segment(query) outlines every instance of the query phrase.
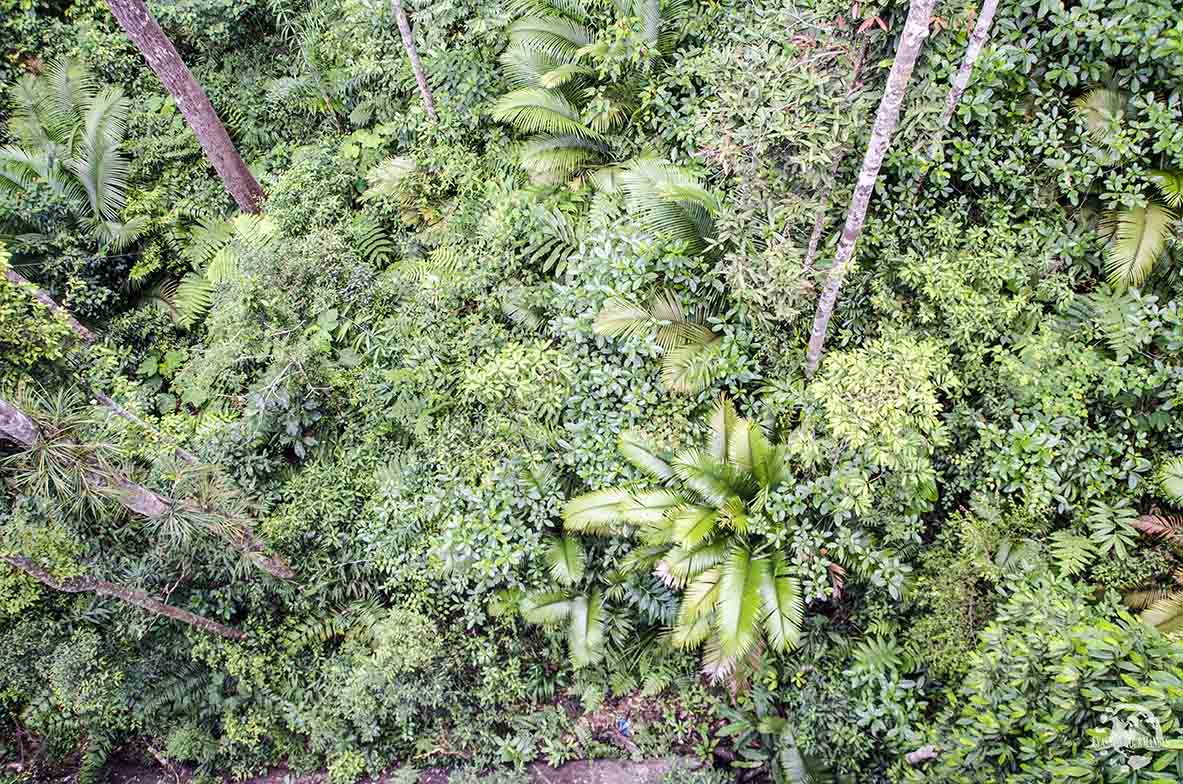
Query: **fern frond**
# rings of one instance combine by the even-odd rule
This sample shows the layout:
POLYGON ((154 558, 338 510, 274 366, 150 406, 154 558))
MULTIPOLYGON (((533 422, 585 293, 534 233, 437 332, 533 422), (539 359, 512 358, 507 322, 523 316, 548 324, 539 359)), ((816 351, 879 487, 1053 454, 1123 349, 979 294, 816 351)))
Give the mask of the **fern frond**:
POLYGON ((1076 576, 1082 573, 1088 568, 1096 554, 1096 549, 1089 537, 1065 530, 1061 530, 1051 534, 1051 551, 1059 567, 1060 573, 1067 576, 1076 576))
POLYGON ((213 287, 209 280, 202 275, 195 273, 188 273, 177 286, 173 295, 173 304, 179 316, 178 323, 185 328, 191 327, 208 312, 212 301, 213 287))

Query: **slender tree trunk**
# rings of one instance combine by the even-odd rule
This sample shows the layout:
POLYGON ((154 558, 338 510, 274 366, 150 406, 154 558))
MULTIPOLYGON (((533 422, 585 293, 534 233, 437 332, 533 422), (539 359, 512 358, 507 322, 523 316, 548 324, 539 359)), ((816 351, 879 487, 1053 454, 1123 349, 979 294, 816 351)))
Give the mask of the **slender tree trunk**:
POLYGON ((401 0, 392 0, 393 10, 403 43, 405 48, 427 113, 432 122, 436 122, 438 118, 435 107, 432 93, 415 45, 411 28, 403 7, 401 0))
MULTIPOLYGON (((969 83, 974 66, 988 37, 993 18, 997 9, 998 0, 984 0, 979 10, 979 15, 967 46, 965 57, 952 83, 940 121, 937 137, 929 147, 925 157, 928 161, 934 156, 959 102, 969 83)), ((927 178, 927 172, 917 175, 914 191, 918 194, 927 178)))
POLYGON ((68 593, 80 593, 87 592, 113 597, 157 615, 181 622, 210 633, 232 640, 246 640, 246 633, 207 618, 162 602, 141 591, 91 577, 56 578, 28 558, 21 556, 1 556, 0 560, 55 590, 68 593))
MULTIPOLYGON (((26 286, 34 298, 53 313, 60 314, 79 337, 86 343, 93 343, 96 339, 95 334, 75 319, 70 312, 60 306, 44 291, 12 269, 7 269, 6 278, 17 287, 26 286)), ((164 441, 164 436, 152 426, 124 408, 107 395, 92 389, 95 398, 113 413, 122 418, 155 435, 159 440, 164 441)), ((177 457, 190 464, 197 464, 196 456, 176 445, 174 451, 177 457)))
POLYGON ((252 213, 259 212, 264 195, 260 186, 242 159, 208 98, 150 12, 143 0, 107 0, 113 15, 174 99, 183 116, 196 135, 207 157, 242 211, 252 213))
MULTIPOLYGON (((179 510, 200 515, 215 514, 187 502, 178 502, 160 495, 122 475, 100 470, 97 466, 84 464, 77 467, 93 485, 106 489, 125 508, 145 518, 161 518, 179 510)), ((295 573, 283 560, 263 553, 263 546, 246 521, 226 518, 232 525, 225 538, 259 568, 281 579, 292 579, 295 573)), ((41 431, 34 420, 8 401, 0 399, 0 436, 26 449, 36 448, 42 441, 41 431)))
MULTIPOLYGON (((819 204, 803 264, 803 272, 806 277, 811 277, 830 204, 830 195, 847 152, 846 148, 840 148, 834 151, 834 160, 829 177, 819 198, 819 204)), ((867 45, 864 39, 855 61, 852 73, 851 85, 846 96, 847 103, 860 86, 859 77, 864 59, 867 45)))
POLYGON ((932 11, 936 0, 912 0, 904 28, 882 98, 872 128, 871 135, 835 256, 834 264, 829 271, 818 305, 806 355, 805 372, 807 377, 812 377, 820 363, 829 322, 838 298, 843 279, 853 258, 855 247, 863 226, 880 169, 896 128, 903 99, 920 51, 927 36, 932 11))

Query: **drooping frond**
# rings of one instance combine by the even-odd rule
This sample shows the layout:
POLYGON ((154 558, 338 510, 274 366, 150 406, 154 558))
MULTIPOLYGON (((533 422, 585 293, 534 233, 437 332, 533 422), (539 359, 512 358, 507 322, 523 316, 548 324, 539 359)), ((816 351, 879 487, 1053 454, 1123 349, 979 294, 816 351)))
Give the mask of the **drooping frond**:
POLYGON ((634 430, 625 430, 620 433, 618 447, 622 455, 634 466, 658 481, 665 482, 673 477, 674 471, 669 461, 673 456, 660 450, 638 431, 634 430))
POLYGON ((714 234, 713 216, 718 210, 718 200, 708 191, 686 170, 675 165, 652 159, 639 159, 628 165, 620 177, 620 184, 625 196, 626 207, 646 231, 685 243, 690 254, 704 251, 708 241, 714 234))
POLYGON ((570 605, 570 623, 568 641, 573 664, 577 669, 595 663, 603 658, 604 630, 604 613, 602 596, 599 591, 593 590, 588 596, 579 595, 573 598, 570 605))
POLYGON ((703 572, 688 583, 683 593, 678 616, 678 624, 688 626, 713 612, 719 596, 720 580, 720 570, 716 566, 703 572))
POLYGON ((97 96, 97 85, 91 72, 82 62, 69 58, 52 61, 44 72, 45 99, 44 108, 49 119, 61 129, 73 127, 82 119, 88 107, 97 96))
POLYGON ((720 563, 726 555, 729 547, 727 540, 721 539, 714 542, 700 544, 694 548, 676 547, 669 550, 657 565, 655 572, 667 585, 677 588, 683 588, 688 581, 720 563))
POLYGON ((1139 616, 1143 622, 1153 626, 1166 635, 1183 629, 1183 590, 1154 602, 1139 616))
POLYGON ((619 505, 619 512, 622 519, 630 524, 639 526, 646 530, 661 526, 674 511, 687 503, 685 497, 676 491, 666 490, 650 490, 635 493, 619 505))
POLYGON ((703 346, 715 339, 716 335, 703 321, 702 314, 686 315, 676 294, 668 290, 657 291, 647 304, 641 304, 623 297, 613 297, 606 302, 593 325, 593 331, 597 334, 618 338, 636 335, 651 334, 657 343, 667 352, 686 345, 703 346))
POLYGON ((747 498, 754 490, 750 477, 718 460, 706 449, 689 448, 681 451, 676 455, 672 463, 673 468, 679 480, 713 506, 722 507, 733 497, 747 498))
POLYGON ((509 28, 510 41, 512 46, 535 50, 553 59, 556 64, 573 64, 578 60, 580 50, 592 42, 591 32, 583 25, 557 16, 537 16, 518 19, 509 28))
POLYGON ((568 18, 576 22, 586 23, 589 17, 589 12, 585 0, 508 0, 504 8, 512 17, 529 16, 559 16, 568 18))
POLYGON ((1139 285, 1144 281, 1163 252, 1177 220, 1177 216, 1169 207, 1152 201, 1147 206, 1107 211, 1102 223, 1102 231, 1110 236, 1107 265, 1109 282, 1116 287, 1124 288, 1139 285))
POLYGON ((529 623, 547 626, 556 625, 566 620, 571 615, 572 598, 567 594, 562 592, 536 592, 528 594, 521 600, 519 609, 524 620, 529 623))
POLYGON ((503 95, 493 107, 492 116, 494 120, 512 125, 520 132, 531 134, 573 135, 584 139, 601 141, 600 135, 582 123, 578 109, 559 91, 540 88, 523 88, 503 95))
POLYGON ((546 560, 551 575, 560 585, 569 586, 577 584, 584 576, 586 565, 586 556, 583 548, 578 539, 572 536, 549 537, 546 553, 546 560))
POLYGON ((630 500, 632 494, 626 489, 607 489, 584 494, 568 501, 563 510, 564 528, 570 531, 593 534, 612 534, 622 520, 621 507, 630 500))
POLYGON ((536 48, 519 45, 511 45, 500 54, 499 61, 507 82, 513 89, 545 87, 552 88, 561 86, 558 84, 544 84, 544 77, 559 68, 572 65, 536 48))
POLYGON ((747 654, 757 642, 764 601, 761 594, 763 587, 770 578, 770 566, 768 558, 756 557, 745 547, 737 545, 731 548, 720 566, 720 582, 718 606, 716 616, 716 631, 722 654, 729 659, 738 660, 747 654))
POLYGON ((574 134, 540 135, 532 137, 523 145, 520 155, 522 166, 534 179, 549 182, 564 182, 582 171, 599 164, 610 153, 610 148, 604 143, 574 134))
POLYGON ((1155 170, 1150 173, 1151 178, 1158 187, 1167 206, 1176 209, 1183 207, 1183 170, 1155 170))
POLYGON ((114 88, 105 91, 96 97, 87 109, 84 119, 83 139, 78 154, 66 163, 84 187, 94 214, 103 220, 116 221, 125 202, 130 167, 129 162, 119 149, 125 133, 129 103, 120 90, 114 88))
POLYGON ((763 574, 759 589, 765 613, 763 624, 769 644, 776 650, 783 652, 793 649, 799 644, 804 613, 804 607, 799 580, 789 572, 789 565, 783 555, 777 551, 770 559, 770 566, 763 574))
POLYGON ((719 521, 720 514, 717 508, 693 505, 688 505, 677 510, 672 517, 672 522, 675 541, 684 548, 694 548, 707 539, 713 534, 719 521))

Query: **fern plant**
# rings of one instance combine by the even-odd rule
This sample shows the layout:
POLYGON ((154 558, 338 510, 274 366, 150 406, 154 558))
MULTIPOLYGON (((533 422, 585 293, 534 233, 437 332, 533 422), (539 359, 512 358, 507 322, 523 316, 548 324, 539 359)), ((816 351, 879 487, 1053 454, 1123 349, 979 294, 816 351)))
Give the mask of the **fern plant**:
POLYGON ((641 491, 625 487, 594 491, 571 500, 563 510, 564 528, 570 534, 633 536, 640 544, 626 558, 622 572, 651 571, 681 595, 677 616, 668 637, 678 648, 704 647, 703 670, 717 680, 730 676, 745 658, 757 659, 766 648, 787 652, 799 643, 804 610, 800 586, 789 554, 748 529, 749 516, 763 508, 770 492, 791 479, 784 447, 771 442, 760 427, 739 416, 731 402, 721 397, 709 417, 710 440, 703 447, 686 449, 675 455, 664 452, 633 430, 620 435, 620 453, 654 483, 641 491))
MULTIPOLYGON (((126 202, 130 162, 122 150, 130 104, 119 88, 99 89, 91 73, 78 61, 66 59, 51 62, 41 75, 27 75, 10 88, 9 98, 13 108, 6 129, 16 143, 0 147, 0 190, 22 191, 41 184, 62 197, 82 229, 95 238, 103 249, 121 250, 136 240, 147 224, 144 218, 122 223, 119 216, 126 202)), ((25 232, 17 238, 24 242, 41 239, 42 234, 25 232)))

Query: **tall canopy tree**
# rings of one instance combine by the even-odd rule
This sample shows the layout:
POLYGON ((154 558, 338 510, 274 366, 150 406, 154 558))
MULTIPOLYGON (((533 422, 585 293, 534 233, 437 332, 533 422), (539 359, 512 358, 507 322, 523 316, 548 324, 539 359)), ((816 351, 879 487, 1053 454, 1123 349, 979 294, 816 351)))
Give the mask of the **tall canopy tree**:
POLYGON ((922 46, 929 33, 929 23, 936 0, 912 0, 897 51, 873 125, 871 135, 835 256, 818 304, 806 355, 805 374, 811 378, 820 363, 829 322, 836 304, 843 280, 853 258, 854 250, 865 220, 871 196, 874 190, 879 172, 897 126, 903 99, 922 46))
POLYGON ((240 209, 246 212, 258 212, 264 197, 261 187, 243 160, 208 98, 142 0, 108 0, 108 5, 116 19, 172 96, 185 119, 194 132, 207 156, 240 209))

